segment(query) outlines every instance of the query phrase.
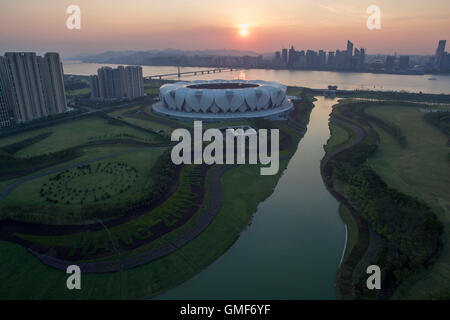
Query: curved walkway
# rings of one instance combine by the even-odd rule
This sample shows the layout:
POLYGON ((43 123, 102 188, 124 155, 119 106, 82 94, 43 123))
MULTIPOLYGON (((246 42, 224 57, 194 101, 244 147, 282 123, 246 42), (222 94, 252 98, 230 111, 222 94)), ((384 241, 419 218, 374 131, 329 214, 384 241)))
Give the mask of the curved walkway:
MULTIPOLYGON (((97 273, 116 272, 140 266, 148 263, 170 254, 198 236, 202 232, 206 229, 219 212, 222 205, 223 197, 221 178, 224 173, 236 165, 222 165, 212 173, 211 180, 211 200, 208 208, 196 224, 177 238, 159 247, 140 254, 135 256, 117 260, 96 262, 78 263, 55 258, 44 254, 41 254, 29 248, 28 250, 44 263, 47 265, 60 270, 66 270, 69 265, 77 264, 84 273, 97 273)), ((289 127, 302 137, 306 133, 290 125, 289 127)), ((121 152, 113 156, 137 150, 136 149, 121 152)), ((280 160, 288 159, 291 156, 283 156, 280 160)), ((97 159, 88 161, 99 161, 97 159)), ((68 168, 63 168, 60 170, 65 170, 68 168)))
MULTIPOLYGON (((332 177, 333 169, 331 162, 336 156, 343 152, 352 148, 360 143, 367 135, 363 129, 350 121, 332 114, 331 121, 351 129, 357 137, 351 142, 338 148, 322 159, 321 164, 322 177, 326 187, 333 196, 350 211, 357 225, 359 238, 356 244, 353 248, 345 261, 341 260, 340 270, 337 276, 337 285, 342 299, 353 299, 352 293, 353 291, 353 271, 369 247, 370 238, 369 240, 370 230, 368 224, 360 216, 347 199, 340 193, 334 189, 332 177)), ((345 246, 343 253, 343 258, 347 249, 345 246)))
POLYGON ((77 263, 63 260, 39 253, 30 249, 28 250, 31 252, 45 264, 57 269, 66 270, 69 265, 77 264, 84 273, 101 273, 122 271, 126 269, 133 268, 148 263, 165 256, 173 252, 198 236, 201 232, 205 230, 219 212, 222 205, 223 196, 221 182, 221 178, 224 173, 235 165, 224 165, 214 171, 212 175, 211 196, 211 200, 208 208, 198 222, 190 229, 174 240, 154 249, 135 256, 118 260, 86 263, 77 263))
POLYGON ((356 137, 353 141, 349 144, 344 145, 336 149, 329 154, 325 156, 325 157, 322 161, 322 166, 323 168, 327 165, 329 161, 336 157, 340 153, 353 147, 360 143, 365 137, 366 135, 365 131, 358 126, 353 123, 352 122, 338 116, 332 115, 329 122, 334 122, 343 126, 348 127, 355 133, 356 137))
MULTIPOLYGON (((43 254, 41 254, 31 249, 27 249, 47 265, 60 270, 66 270, 69 265, 77 264, 84 273, 97 273, 116 272, 140 266, 156 260, 165 256, 175 251, 198 236, 202 232, 206 229, 219 212, 222 205, 223 197, 221 178, 224 173, 236 165, 222 165, 212 173, 211 182, 211 200, 208 208, 196 224, 177 238, 159 247, 132 257, 117 260, 85 263, 78 263, 59 259, 43 254)), ((285 156, 279 159, 284 160, 289 158, 289 156, 285 156)), ((298 129, 297 134, 302 134, 298 129)))
MULTIPOLYGON (((219 212, 222 205, 223 195, 221 181, 222 175, 235 165, 222 165, 212 173, 211 182, 211 200, 208 208, 196 224, 176 239, 156 248, 132 257, 117 260, 85 263, 79 263, 77 264, 84 273, 97 273, 116 272, 140 266, 156 260, 169 254, 175 251, 198 236, 202 232, 206 229, 219 212)), ((43 254, 41 254, 31 249, 28 250, 47 265, 60 270, 66 270, 69 265, 75 264, 75 262, 62 260, 43 254)), ((295 130, 301 136, 305 135, 298 128, 290 128, 295 130)), ((288 159, 289 155, 279 159, 281 160, 288 159)))

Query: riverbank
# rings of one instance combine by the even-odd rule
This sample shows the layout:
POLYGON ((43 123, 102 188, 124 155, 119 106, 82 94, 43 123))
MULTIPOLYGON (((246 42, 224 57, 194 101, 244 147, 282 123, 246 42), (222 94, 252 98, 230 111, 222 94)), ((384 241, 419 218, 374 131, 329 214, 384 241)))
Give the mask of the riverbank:
MULTIPOLYGON (((373 168, 372 158, 379 155, 379 146, 384 147, 384 135, 390 136, 400 149, 408 148, 408 134, 390 122, 365 112, 377 110, 378 106, 399 105, 395 108, 417 109, 417 105, 400 102, 360 102, 344 102, 334 108, 330 121, 332 135, 326 147, 327 153, 322 162, 322 173, 324 181, 331 193, 345 205, 347 222, 353 228, 348 228, 351 237, 358 236, 358 242, 353 247, 347 246, 343 261, 337 274, 337 283, 340 296, 345 299, 372 298, 384 299, 391 298, 401 283, 410 282, 411 277, 423 272, 423 266, 429 266, 436 258, 440 249, 442 224, 422 199, 409 196, 410 192, 406 188, 393 189, 382 180, 390 176, 393 172, 383 174, 386 161, 373 168), (378 291, 369 291, 365 286, 365 268, 372 264, 380 265, 382 272, 382 289, 378 291)), ((421 177, 420 184, 425 181, 421 177)))

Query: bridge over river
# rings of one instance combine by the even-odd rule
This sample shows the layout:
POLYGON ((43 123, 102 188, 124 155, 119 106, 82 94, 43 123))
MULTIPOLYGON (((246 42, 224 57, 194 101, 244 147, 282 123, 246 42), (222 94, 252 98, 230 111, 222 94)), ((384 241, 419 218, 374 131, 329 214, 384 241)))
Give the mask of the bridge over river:
POLYGON ((171 77, 176 76, 180 79, 182 75, 195 75, 193 76, 205 74, 218 73, 230 71, 235 71, 240 69, 234 68, 217 68, 202 70, 186 71, 182 72, 180 71, 180 67, 178 67, 178 72, 174 73, 159 74, 155 75, 146 76, 145 79, 161 79, 167 77, 171 77))

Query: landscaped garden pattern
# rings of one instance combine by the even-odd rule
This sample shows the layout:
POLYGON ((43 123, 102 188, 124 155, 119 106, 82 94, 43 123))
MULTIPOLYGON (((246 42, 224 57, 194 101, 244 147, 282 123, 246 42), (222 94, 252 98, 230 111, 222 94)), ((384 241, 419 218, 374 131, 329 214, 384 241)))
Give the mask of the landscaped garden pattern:
MULTIPOLYGON (((120 282, 116 282, 119 273, 86 275, 83 292, 68 293, 57 286, 59 279, 65 279, 65 273, 45 266, 30 254, 11 243, 1 242, 2 254, 1 264, 5 274, 9 275, 3 288, 10 288, 6 291, 0 290, 2 296, 17 297, 26 292, 34 297, 110 297, 131 298, 151 296, 187 279, 220 256, 236 239, 242 229, 249 221, 258 203, 270 194, 296 148, 299 140, 305 132, 312 106, 308 96, 303 95, 304 101, 296 103, 296 115, 291 121, 249 122, 250 126, 276 127, 280 129, 280 172, 274 176, 259 176, 259 166, 184 166, 172 180, 176 185, 160 180, 153 169, 151 177, 155 179, 151 189, 160 188, 167 185, 166 197, 155 197, 142 205, 131 205, 121 218, 109 219, 100 218, 101 222, 87 225, 41 225, 33 230, 33 225, 9 220, 9 241, 15 241, 31 249, 56 257, 61 257, 82 263, 106 262, 137 257, 169 244, 178 243, 175 251, 150 263, 134 265, 133 269, 120 271, 120 282), (14 261, 28 261, 27 271, 50 280, 45 283, 47 290, 38 290, 34 281, 27 281, 15 289, 7 283, 17 280, 19 275, 11 276, 14 261), (223 190, 224 201, 215 198, 223 192, 214 193, 210 190, 223 190), (211 209, 216 212, 213 216, 207 216, 211 209), (193 229, 197 231, 188 236, 193 229), (160 230, 168 232, 158 234, 160 230), (217 183, 222 187, 217 189, 217 183)), ((80 194, 78 186, 86 176, 74 174, 80 169, 72 168, 61 175, 69 183, 61 184, 61 188, 70 188, 80 194)), ((48 176, 27 183, 30 192, 35 192, 42 202, 56 206, 61 205, 59 198, 57 204, 47 202, 38 192, 45 191, 52 176, 48 176)), ((99 168, 104 168, 109 163, 124 163, 130 168, 137 168, 138 180, 144 176, 138 164, 133 162, 130 153, 118 158, 103 160, 99 168)), ((110 200, 97 195, 97 203, 91 187, 90 196, 86 196, 84 206, 101 206, 110 200)), ((175 128, 180 126, 178 122, 165 119, 160 123, 175 128)), ((81 206, 77 198, 70 206, 81 206)), ((91 163, 91 173, 96 167, 97 163, 91 163)), ((153 123, 161 120, 157 117, 151 117, 153 123)), ((148 150, 141 153, 153 153, 158 150, 148 150)), ((164 163, 159 161, 153 166, 158 167, 164 163)), ((131 192, 124 191, 124 197, 131 192)), ((125 125, 122 119, 116 120, 125 125)), ((217 126, 226 126, 220 122, 217 126)))

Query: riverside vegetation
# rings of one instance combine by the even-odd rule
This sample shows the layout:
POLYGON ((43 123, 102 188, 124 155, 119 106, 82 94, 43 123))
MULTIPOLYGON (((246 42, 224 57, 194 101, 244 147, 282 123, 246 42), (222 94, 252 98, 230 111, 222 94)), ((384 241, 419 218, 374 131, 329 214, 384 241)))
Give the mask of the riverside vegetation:
MULTIPOLYGON (((414 152, 414 156, 429 153, 423 146, 417 147, 417 136, 410 131, 417 123, 413 122, 407 132, 403 124, 411 120, 402 115, 395 118, 399 122, 394 122, 388 117, 399 110, 406 110, 410 113, 419 114, 413 121, 420 121, 421 113, 417 104, 397 101, 357 101, 338 104, 332 112, 330 123, 332 135, 326 147, 327 152, 322 164, 323 177, 328 188, 342 203, 341 213, 349 225, 350 239, 357 237, 348 247, 338 273, 338 292, 343 299, 364 298, 376 298, 383 299, 400 296, 405 290, 405 284, 414 282, 422 274, 431 272, 431 268, 447 251, 446 236, 448 225, 446 214, 437 216, 435 212, 441 212, 436 198, 431 201, 424 192, 417 194, 414 190, 415 184, 427 184, 425 177, 417 178, 410 173, 420 172, 420 162, 408 167, 409 177, 403 177, 409 182, 400 186, 387 177, 397 175, 392 170, 405 170, 391 165, 399 160, 386 157, 384 149, 389 148, 396 151, 397 157, 414 152), (381 291, 367 289, 365 268, 371 264, 379 265, 382 271, 382 287, 381 291), (382 114, 374 112, 383 109, 390 111, 382 114)), ((444 298, 448 281, 442 280, 440 285, 431 286, 411 297, 432 298, 444 298)), ((424 117, 447 133, 448 121, 448 114, 430 113, 424 117)), ((428 180, 435 179, 433 189, 437 190, 446 184, 447 176, 428 176, 428 180)), ((445 162, 434 160, 440 169, 445 167, 445 162)), ((436 146, 440 153, 445 152, 445 145, 436 146)), ((434 137, 427 137, 430 142, 435 142, 434 137)), ((441 192, 442 202, 447 197, 441 192)))

